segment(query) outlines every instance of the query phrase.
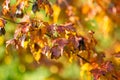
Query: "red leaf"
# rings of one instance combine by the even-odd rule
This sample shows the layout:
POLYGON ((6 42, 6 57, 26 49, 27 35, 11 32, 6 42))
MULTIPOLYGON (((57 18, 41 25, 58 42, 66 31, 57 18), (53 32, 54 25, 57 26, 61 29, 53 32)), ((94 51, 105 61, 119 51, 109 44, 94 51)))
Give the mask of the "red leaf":
POLYGON ((93 75, 94 76, 94 80, 100 79, 99 78, 101 74, 100 75, 100 70, 98 69, 94 69, 90 71, 93 75))
POLYGON ((62 48, 69 42, 64 38, 57 38, 59 39, 55 39, 53 42, 53 44, 57 44, 57 45, 62 48))
POLYGON ((65 30, 64 26, 58 26, 57 29, 58 32, 61 33, 65 32, 65 30))
POLYGON ((51 49, 51 59, 55 58, 56 59, 60 57, 61 55, 61 51, 60 47, 56 46, 53 46, 51 49))
POLYGON ((64 26, 66 30, 71 31, 75 31, 75 28, 72 26, 75 24, 71 23, 66 23, 64 26))
POLYGON ((108 61, 104 62, 101 66, 101 68, 105 70, 107 72, 112 71, 114 67, 114 66, 111 61, 108 61))

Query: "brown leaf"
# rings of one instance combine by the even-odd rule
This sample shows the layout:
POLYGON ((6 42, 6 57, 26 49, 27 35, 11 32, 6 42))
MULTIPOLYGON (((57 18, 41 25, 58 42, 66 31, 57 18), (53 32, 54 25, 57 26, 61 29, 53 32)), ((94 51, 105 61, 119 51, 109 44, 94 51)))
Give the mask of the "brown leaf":
POLYGON ((2 14, 5 15, 10 11, 10 7, 9 9, 10 5, 10 0, 5 0, 3 4, 2 5, 2 14))
POLYGON ((0 18, 0 27, 4 27, 7 22, 2 18, 0 18))
POLYGON ((37 0, 38 6, 40 8, 46 9, 45 10, 46 14, 52 16, 53 12, 53 10, 51 6, 51 5, 48 0, 37 0))

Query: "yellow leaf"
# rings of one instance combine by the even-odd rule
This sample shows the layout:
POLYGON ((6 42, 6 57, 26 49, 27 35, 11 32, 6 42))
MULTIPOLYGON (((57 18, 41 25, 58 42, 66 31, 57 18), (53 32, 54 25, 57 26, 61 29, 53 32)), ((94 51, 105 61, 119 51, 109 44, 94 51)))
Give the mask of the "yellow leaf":
POLYGON ((30 42, 27 41, 23 41, 21 45, 22 45, 22 47, 26 49, 28 47, 28 43, 30 42))
POLYGON ((39 61, 41 57, 41 50, 40 48, 38 52, 34 52, 33 55, 36 61, 39 63, 39 61))
POLYGON ((69 59, 69 61, 71 64, 73 60, 73 56, 72 55, 69 59))
POLYGON ((107 38, 107 36, 108 38, 113 29, 113 24, 109 17, 104 14, 106 13, 102 12, 101 11, 101 15, 100 13, 96 18, 98 24, 99 22, 98 26, 99 24, 99 31, 97 32, 101 32, 103 35, 103 36, 107 38))
POLYGON ((0 45, 3 45, 4 43, 4 37, 2 36, 0 36, 0 45))
POLYGON ((90 71, 92 68, 92 66, 90 64, 86 63, 81 66, 80 75, 80 79, 83 80, 91 80, 92 78, 92 73, 91 75, 90 71), (86 78, 83 76, 88 76, 86 78))
POLYGON ((53 11, 53 18, 55 24, 58 20, 59 15, 61 10, 59 6, 55 4, 53 6, 54 13, 53 11))
POLYGON ((114 45, 114 49, 116 53, 120 51, 120 43, 117 43, 114 45))
POLYGON ((88 5, 84 5, 82 8, 82 12, 83 14, 87 14, 90 10, 90 7, 88 5))

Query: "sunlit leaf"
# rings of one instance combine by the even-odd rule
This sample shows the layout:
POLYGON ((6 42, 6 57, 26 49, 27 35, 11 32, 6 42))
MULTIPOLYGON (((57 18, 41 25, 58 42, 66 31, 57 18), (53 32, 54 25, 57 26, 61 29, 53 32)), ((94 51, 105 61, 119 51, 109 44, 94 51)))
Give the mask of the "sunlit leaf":
POLYGON ((59 6, 57 5, 53 5, 53 11, 54 9, 53 13, 53 17, 55 24, 58 20, 58 18, 61 10, 59 6))

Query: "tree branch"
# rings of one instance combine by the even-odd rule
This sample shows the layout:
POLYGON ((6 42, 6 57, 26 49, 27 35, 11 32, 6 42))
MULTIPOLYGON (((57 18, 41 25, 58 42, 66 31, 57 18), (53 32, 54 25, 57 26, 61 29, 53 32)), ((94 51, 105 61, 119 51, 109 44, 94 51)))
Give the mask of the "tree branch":
POLYGON ((81 56, 77 54, 77 56, 83 60, 88 63, 90 63, 90 62, 81 56))

